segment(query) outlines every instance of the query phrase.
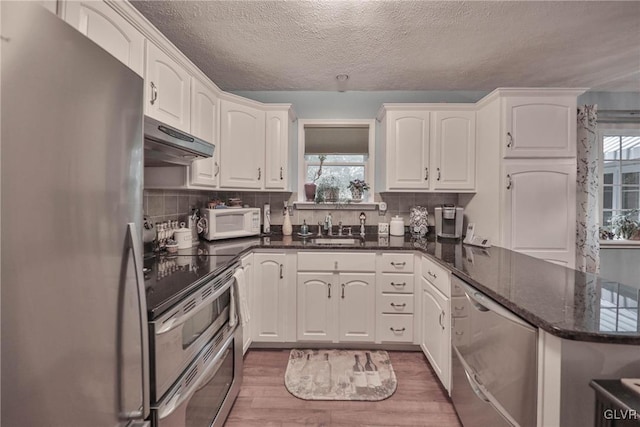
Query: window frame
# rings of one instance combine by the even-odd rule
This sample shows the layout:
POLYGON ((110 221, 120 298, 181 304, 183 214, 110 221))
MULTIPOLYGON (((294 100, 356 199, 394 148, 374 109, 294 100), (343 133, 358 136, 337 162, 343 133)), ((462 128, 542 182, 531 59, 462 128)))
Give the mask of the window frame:
MULTIPOLYGON (((304 187, 306 176, 305 143, 305 125, 324 126, 331 127, 368 126, 368 159, 364 162, 365 174, 365 180, 370 187, 363 202, 370 203, 374 203, 375 185, 375 119, 356 119, 346 120, 324 119, 298 119, 298 142, 297 165, 298 172, 297 193, 297 202, 305 202, 305 198, 304 187)), ((323 203, 323 205, 338 205, 344 202, 337 203, 323 203)), ((345 161, 341 163, 347 164, 345 161)))
MULTIPOLYGON (((627 123, 606 123, 604 124, 599 124, 597 132, 599 153, 598 160, 599 205, 598 208, 598 223, 600 227, 604 227, 604 166, 605 162, 604 149, 604 138, 611 136, 623 137, 624 136, 640 136, 640 127, 631 126, 627 123)), ((619 239, 615 241, 626 243, 630 241, 619 239)), ((617 188, 614 184, 611 188, 617 188)), ((615 194, 612 196, 615 201, 615 194)), ((619 188, 623 188, 621 184, 619 188)))

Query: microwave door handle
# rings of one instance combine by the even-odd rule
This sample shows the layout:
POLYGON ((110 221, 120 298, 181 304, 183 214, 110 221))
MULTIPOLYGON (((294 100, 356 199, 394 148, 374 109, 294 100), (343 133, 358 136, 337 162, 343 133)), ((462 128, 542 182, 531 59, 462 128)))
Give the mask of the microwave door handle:
MULTIPOLYGON (((123 418, 131 420, 144 419, 149 415, 150 409, 150 372, 149 361, 150 359, 147 320, 147 312, 145 288, 143 273, 143 264, 139 258, 142 253, 139 241, 140 237, 137 232, 135 223, 127 223, 128 249, 132 252, 133 258, 133 266, 135 271, 139 319, 141 354, 141 377, 142 403, 141 408, 134 411, 128 411, 122 414, 123 418)), ((123 388, 124 382, 121 377, 119 381, 119 386, 123 388)), ((123 396, 125 390, 120 390, 120 396, 123 396)))
POLYGON ((224 344, 214 358, 209 363, 207 367, 199 378, 189 386, 189 388, 176 394, 167 405, 162 407, 158 412, 158 418, 161 419, 165 418, 170 415, 184 402, 190 399, 196 391, 198 391, 204 383, 209 381, 211 377, 216 371, 215 369, 222 358, 226 353, 225 351, 230 348, 234 338, 234 333, 227 338, 224 344))
POLYGON ((156 335, 160 335, 168 332, 174 329, 183 324, 192 317, 199 311, 198 308, 201 307, 218 298, 233 285, 234 279, 227 282, 220 288, 211 295, 198 304, 198 307, 191 310, 187 313, 181 316, 174 317, 164 322, 157 322, 162 324, 158 330, 154 331, 156 335))

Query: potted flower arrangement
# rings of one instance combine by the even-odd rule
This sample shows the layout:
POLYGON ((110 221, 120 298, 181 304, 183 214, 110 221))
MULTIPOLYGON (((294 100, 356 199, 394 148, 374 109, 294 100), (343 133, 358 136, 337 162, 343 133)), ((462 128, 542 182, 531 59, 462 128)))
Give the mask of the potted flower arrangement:
POLYGON ((638 210, 634 210, 624 214, 612 216, 611 225, 611 229, 616 236, 617 237, 627 240, 637 238, 638 231, 640 230, 640 224, 636 218, 638 217, 638 210))
POLYGON ((323 164, 326 159, 326 155, 320 155, 318 156, 320 163, 319 168, 313 178, 313 181, 310 183, 305 183, 304 185, 305 197, 306 201, 314 201, 316 197, 316 191, 317 187, 316 182, 322 174, 322 168, 323 164))
POLYGON ((352 202, 361 202, 363 199, 363 195, 364 191, 368 191, 370 188, 368 184, 363 180, 355 179, 350 182, 348 187, 352 194, 352 202))
POLYGON ((315 202, 318 203, 336 203, 339 199, 340 189, 340 185, 339 181, 337 177, 333 175, 329 175, 322 178, 319 183, 317 187, 315 202))

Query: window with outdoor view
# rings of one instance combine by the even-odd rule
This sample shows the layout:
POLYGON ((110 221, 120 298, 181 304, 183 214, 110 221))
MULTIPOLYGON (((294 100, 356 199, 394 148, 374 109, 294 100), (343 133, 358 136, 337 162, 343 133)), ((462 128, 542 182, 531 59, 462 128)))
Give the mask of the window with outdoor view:
POLYGON ((628 215, 635 221, 639 220, 638 211, 640 207, 640 135, 630 135, 626 134, 610 135, 604 134, 603 139, 602 203, 602 215, 601 222, 604 228, 611 228, 613 219, 622 215, 628 215))
POLYGON ((319 203, 353 203, 363 201, 373 201, 373 139, 375 122, 371 121, 335 121, 301 120, 300 163, 300 178, 301 200, 312 201, 319 203), (310 196, 307 192, 310 185, 315 189, 315 194, 310 196))

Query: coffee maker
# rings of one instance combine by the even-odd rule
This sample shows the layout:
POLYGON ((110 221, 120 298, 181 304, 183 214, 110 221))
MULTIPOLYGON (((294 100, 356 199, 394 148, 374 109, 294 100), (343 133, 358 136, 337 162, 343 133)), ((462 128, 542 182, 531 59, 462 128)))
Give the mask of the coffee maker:
POLYGON ((439 207, 435 207, 435 223, 436 235, 439 237, 458 239, 462 237, 463 215, 464 210, 462 207, 458 207, 452 204, 445 204, 439 207))

